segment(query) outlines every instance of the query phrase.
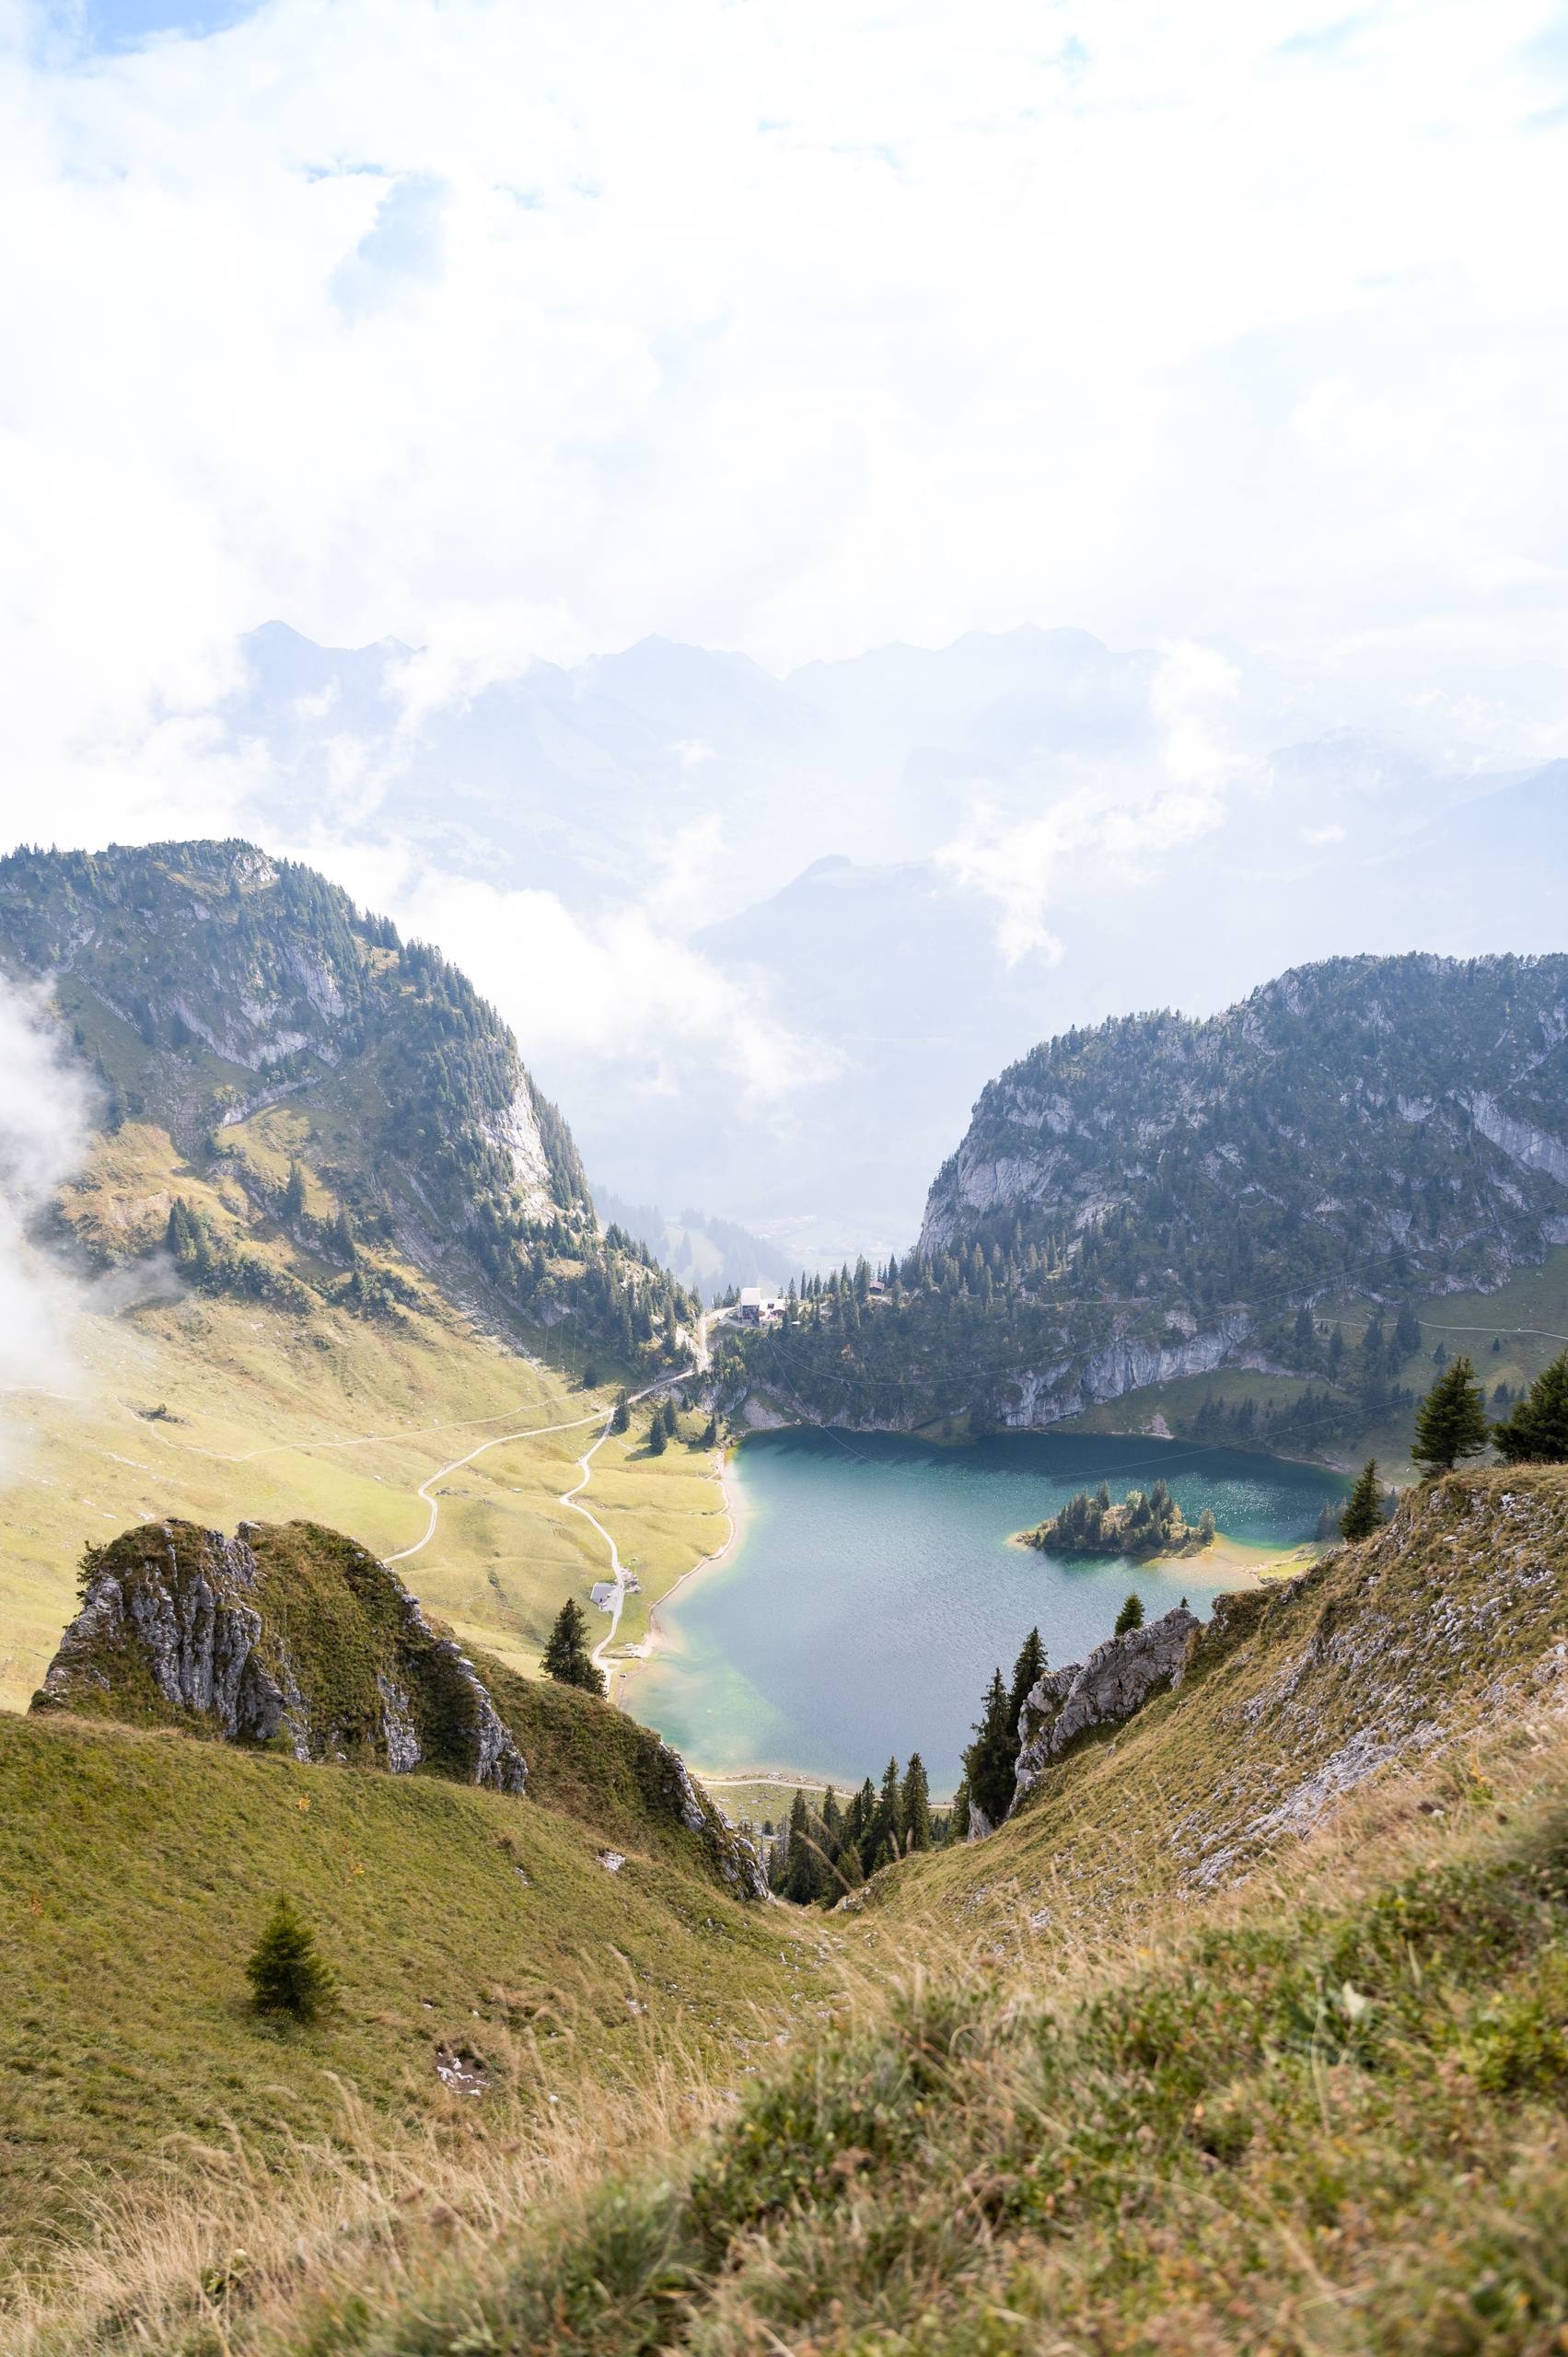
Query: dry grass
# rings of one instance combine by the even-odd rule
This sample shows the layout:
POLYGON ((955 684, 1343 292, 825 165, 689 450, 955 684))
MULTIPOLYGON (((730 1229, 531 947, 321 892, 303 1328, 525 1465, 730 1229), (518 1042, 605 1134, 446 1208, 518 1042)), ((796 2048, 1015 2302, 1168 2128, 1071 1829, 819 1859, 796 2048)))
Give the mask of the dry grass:
POLYGON ((384 2120, 342 2090, 338 2130, 261 2167, 237 2142, 157 2200, 102 2190, 92 2241, 14 2310, 6 2346, 22 2357, 77 2357, 87 2350, 412 2357, 689 2349, 706 2357, 784 2350, 793 2357, 1155 2350, 1339 2357, 1352 2351, 1548 2352, 1568 2320, 1561 2230, 1568 2215, 1568 1734, 1546 1720, 1477 1755, 1350 1804, 1330 1827, 1202 1910, 1121 1910, 1098 1928, 958 1923, 927 1940, 920 1962, 887 1966, 868 1944, 844 1958, 832 2015, 738 2103, 709 2053, 652 2050, 635 2085, 545 2118, 486 2096, 482 2142, 452 2116, 389 2143, 384 2120))

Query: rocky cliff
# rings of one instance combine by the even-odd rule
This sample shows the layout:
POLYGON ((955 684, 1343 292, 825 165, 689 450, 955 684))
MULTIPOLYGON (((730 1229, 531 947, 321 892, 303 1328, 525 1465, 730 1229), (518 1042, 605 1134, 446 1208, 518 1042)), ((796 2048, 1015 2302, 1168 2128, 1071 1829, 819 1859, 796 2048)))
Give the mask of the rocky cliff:
POLYGON ((136 1722, 183 1724, 238 1744, 284 1745, 297 1760, 359 1760, 401 1775, 421 1769, 517 1794, 526 1788, 526 1763, 472 1664, 450 1638, 435 1631, 397 1575, 355 1544, 313 1524, 241 1525, 234 1538, 178 1521, 136 1527, 87 1557, 80 1610, 65 1633, 32 1708, 136 1722))
POLYGON ((761 1864, 660 1738, 597 1698, 518 1675, 482 1655, 472 1658, 428 1620, 395 1573, 355 1543, 319 1526, 242 1524, 234 1537, 176 1521, 141 1526, 87 1554, 80 1606, 31 1704, 35 1713, 185 1727, 237 1745, 284 1749, 299 1761, 358 1763, 400 1775, 421 1771, 530 1798, 585 1822, 625 1849, 660 1849, 748 1900, 768 1897, 761 1864))
POLYGON ((1169 1014, 1125 1017, 1044 1043, 983 1090, 965 1137, 931 1188, 920 1246, 929 1255, 1004 1228, 1079 1241, 1077 1259, 1127 1294, 1165 1301, 1202 1317, 1205 1303, 1248 1301, 1282 1284, 1300 1300, 1353 1270, 1455 1290, 1492 1283, 1568 1231, 1568 956, 1455 960, 1415 956, 1341 959, 1289 971, 1223 1014, 1200 1022, 1169 1014), (1110 1249, 1085 1253, 1082 1242, 1109 1231, 1110 1249))
POLYGON ((1157 1620, 1106 1641, 1086 1661, 1043 1676, 1026 1697, 1018 1722, 1020 1747, 1016 1774, 1015 1805, 1037 1786, 1047 1767, 1085 1737, 1099 1730, 1122 1724, 1152 1697, 1179 1684, 1190 1643, 1203 1624, 1182 1604, 1157 1620))

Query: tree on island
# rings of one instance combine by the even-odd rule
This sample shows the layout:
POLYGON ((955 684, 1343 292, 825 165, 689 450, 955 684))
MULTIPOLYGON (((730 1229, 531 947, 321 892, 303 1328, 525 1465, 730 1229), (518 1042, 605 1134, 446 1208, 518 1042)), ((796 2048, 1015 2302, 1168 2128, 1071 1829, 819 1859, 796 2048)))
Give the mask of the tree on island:
POLYGON ((1357 1543, 1370 1537, 1383 1527, 1382 1484, 1378 1481, 1376 1459, 1369 1459, 1356 1482, 1339 1519, 1340 1533, 1347 1542, 1357 1543))
POLYGON ((587 1643, 586 1618, 576 1600, 569 1596, 559 1610, 540 1663, 546 1674, 554 1681, 601 1696, 606 1692, 603 1675, 593 1662, 587 1643))
POLYGON ((1492 1439, 1500 1456, 1507 1462, 1568 1463, 1568 1354, 1566 1351, 1542 1371, 1514 1408, 1512 1415, 1492 1426, 1492 1439))
POLYGON ((1461 1353, 1447 1366, 1418 1407, 1411 1455, 1429 1480, 1452 1471, 1459 1459, 1478 1455, 1487 1446, 1489 1433, 1483 1397, 1469 1356, 1461 1353))
POLYGON ((316 1949, 314 1933, 285 1896, 280 1896, 245 1968, 256 2011, 266 2014, 286 2014, 305 2025, 314 2021, 331 2005, 335 1991, 335 1976, 316 1949))
POLYGON ((1114 1626, 1113 1634, 1118 1637, 1143 1628, 1144 1621, 1144 1609, 1141 1597, 1135 1591, 1127 1596, 1118 1614, 1114 1626))

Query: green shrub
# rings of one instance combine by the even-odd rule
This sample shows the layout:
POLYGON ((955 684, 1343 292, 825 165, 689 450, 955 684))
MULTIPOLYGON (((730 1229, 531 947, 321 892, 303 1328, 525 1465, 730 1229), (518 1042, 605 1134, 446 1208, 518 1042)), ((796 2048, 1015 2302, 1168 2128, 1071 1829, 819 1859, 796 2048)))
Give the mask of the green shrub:
POLYGON ((256 2011, 265 2014, 286 2014, 301 2023, 310 2024, 331 2006, 335 1993, 335 1978, 326 1961, 317 1953, 314 1933, 285 1897, 281 1895, 245 1968, 256 2011))

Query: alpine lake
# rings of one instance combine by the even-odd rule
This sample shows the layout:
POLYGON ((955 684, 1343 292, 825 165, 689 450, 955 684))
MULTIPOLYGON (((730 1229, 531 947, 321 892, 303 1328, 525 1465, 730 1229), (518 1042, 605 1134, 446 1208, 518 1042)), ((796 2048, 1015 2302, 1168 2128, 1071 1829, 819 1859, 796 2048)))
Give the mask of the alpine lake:
POLYGON ((727 1478, 738 1526, 734 1543, 657 1608, 658 1650, 633 1671, 621 1696, 630 1710, 711 1777, 781 1772, 851 1786, 920 1750, 935 1796, 950 1795, 961 1774, 960 1758, 993 1666, 1007 1675, 1030 1626, 1038 1626, 1051 1666, 1078 1662, 1109 1635, 1124 1597, 1136 1591, 1151 1621, 1184 1598, 1202 1617, 1218 1593, 1248 1584, 1312 1536, 1324 1502, 1342 1500, 1348 1484, 1327 1469, 1253 1454, 1134 1437, 1010 1434, 956 1447, 900 1436, 801 1427, 749 1436, 731 1457, 727 1478), (1191 1522, 1211 1508, 1221 1538, 1213 1548, 1164 1563, 1056 1558, 1009 1540, 1053 1514, 1074 1491, 1107 1483, 1115 1500, 1164 1478, 1191 1522))

